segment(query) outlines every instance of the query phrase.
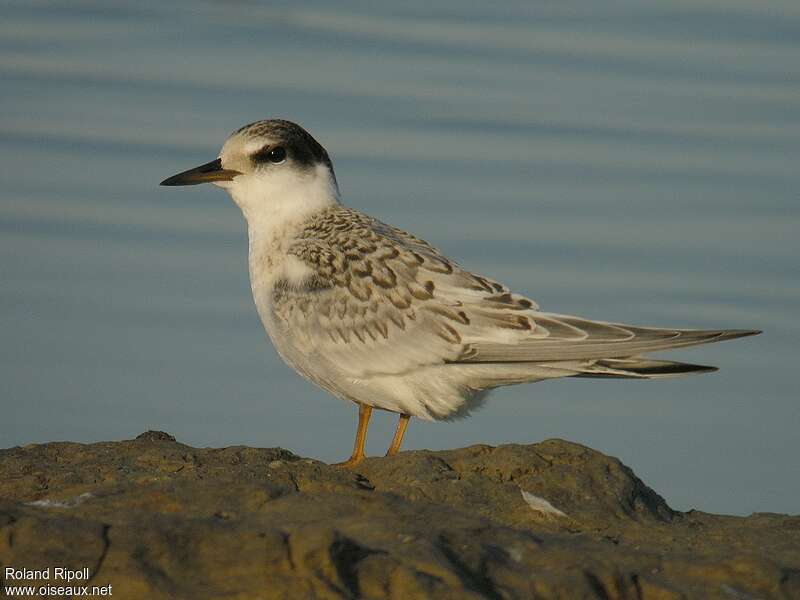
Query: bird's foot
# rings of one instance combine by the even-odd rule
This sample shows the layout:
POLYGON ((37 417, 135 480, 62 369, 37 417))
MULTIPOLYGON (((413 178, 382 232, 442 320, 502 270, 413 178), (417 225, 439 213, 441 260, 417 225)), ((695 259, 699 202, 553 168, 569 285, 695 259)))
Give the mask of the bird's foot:
POLYGON ((337 468, 349 468, 359 464, 364 460, 364 455, 360 456, 352 456, 347 460, 343 462, 334 463, 330 465, 337 468))

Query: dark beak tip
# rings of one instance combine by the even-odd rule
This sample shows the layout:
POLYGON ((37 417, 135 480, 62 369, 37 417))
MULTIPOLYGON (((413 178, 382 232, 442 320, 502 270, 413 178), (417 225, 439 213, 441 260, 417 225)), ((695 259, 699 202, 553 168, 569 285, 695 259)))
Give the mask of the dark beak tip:
POLYGON ((158 184, 161 186, 183 186, 192 185, 203 182, 187 180, 185 173, 181 173, 169 177, 165 179, 158 184))
POLYGON ((203 182, 194 179, 195 173, 190 171, 177 174, 169 177, 160 182, 159 186, 170 186, 168 187, 195 185, 203 182))
POLYGON ((195 185, 217 181, 229 181, 235 176, 241 174, 237 171, 223 169, 221 163, 221 159, 217 158, 215 160, 192 169, 174 175, 163 180, 159 185, 164 186, 184 186, 195 185))

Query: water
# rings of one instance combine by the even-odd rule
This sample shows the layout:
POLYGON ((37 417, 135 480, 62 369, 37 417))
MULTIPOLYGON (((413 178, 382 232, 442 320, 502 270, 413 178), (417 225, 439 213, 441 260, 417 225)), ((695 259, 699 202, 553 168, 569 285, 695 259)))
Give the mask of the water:
MULTIPOLYGON (((445 448, 477 443, 532 442, 555 436, 577 441, 619 457, 677 508, 744 514, 754 511, 800 512, 800 407, 794 373, 800 330, 796 313, 800 296, 800 168, 800 6, 795 2, 573 2, 465 7, 463 3, 375 2, 366 13, 359 4, 214 2, 20 2, 0 3, 0 230, 0 410, 0 446, 57 440, 91 441, 128 438, 148 428, 167 430, 190 445, 277 445, 327 461, 346 457, 352 440, 356 411, 301 380, 279 361, 262 331, 250 299, 243 219, 222 191, 210 188, 165 189, 156 184, 166 176, 213 158, 226 134, 244 123, 273 115, 297 120, 311 130, 333 155, 345 202, 428 239, 466 266, 499 279, 554 311, 641 324, 765 329, 758 338, 676 352, 674 357, 723 367, 719 374, 663 382, 559 381, 499 390, 479 414, 454 424, 411 422, 406 448, 445 448)), ((383 453, 395 419, 378 413, 369 432, 368 452, 383 453)))

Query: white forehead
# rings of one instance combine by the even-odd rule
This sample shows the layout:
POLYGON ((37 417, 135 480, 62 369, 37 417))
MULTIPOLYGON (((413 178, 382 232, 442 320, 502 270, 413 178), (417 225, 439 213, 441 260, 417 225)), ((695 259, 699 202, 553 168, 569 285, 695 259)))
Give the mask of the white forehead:
POLYGON ((270 136, 264 135, 255 136, 251 135, 243 135, 238 132, 233 134, 227 139, 219 153, 224 168, 237 170, 241 172, 248 172, 253 169, 252 162, 250 157, 255 153, 267 145, 275 145, 277 140, 270 136))
POLYGON ((220 152, 220 157, 232 157, 238 155, 244 155, 248 156, 254 153, 268 145, 274 145, 278 141, 271 136, 263 135, 254 136, 252 135, 244 135, 238 132, 231 135, 225 142, 220 152))

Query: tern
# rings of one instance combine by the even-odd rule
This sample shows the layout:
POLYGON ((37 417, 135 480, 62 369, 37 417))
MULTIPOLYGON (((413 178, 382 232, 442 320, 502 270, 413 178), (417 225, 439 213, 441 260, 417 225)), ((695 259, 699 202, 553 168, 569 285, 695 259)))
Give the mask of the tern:
POLYGON ((425 241, 342 204, 332 162, 325 148, 298 124, 271 118, 246 125, 229 136, 215 160, 165 179, 160 185, 177 186, 211 183, 226 190, 245 216, 249 242, 249 272, 253 296, 261 322, 283 360, 300 374, 337 397, 358 406, 358 426, 352 455, 342 466, 352 466, 363 460, 367 428, 373 408, 399 413, 399 420, 386 455, 398 453, 410 417, 442 421, 465 416, 485 401, 488 391, 500 386, 569 377, 656 379, 713 371, 714 367, 653 359, 648 353, 760 334, 755 330, 701 330, 640 327, 542 311, 534 301, 487 277, 466 270, 425 241))

